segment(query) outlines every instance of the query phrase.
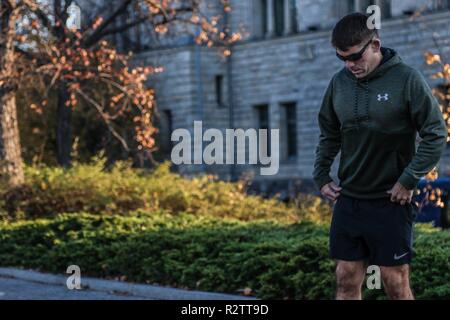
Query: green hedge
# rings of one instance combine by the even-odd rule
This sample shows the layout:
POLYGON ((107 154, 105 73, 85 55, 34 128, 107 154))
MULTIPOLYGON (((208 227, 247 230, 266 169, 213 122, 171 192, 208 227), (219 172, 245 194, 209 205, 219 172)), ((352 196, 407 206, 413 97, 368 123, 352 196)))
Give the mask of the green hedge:
POLYGON ((231 217, 246 221, 258 219, 291 222, 306 220, 328 223, 332 214, 329 205, 317 197, 303 194, 292 203, 282 203, 274 199, 264 199, 258 196, 250 196, 245 193, 246 182, 231 183, 220 181, 211 176, 201 176, 190 179, 183 178, 178 174, 170 172, 168 163, 163 164, 152 171, 131 168, 129 164, 120 162, 108 170, 104 170, 105 160, 97 157, 91 164, 76 164, 70 169, 47 167, 26 167, 26 184, 12 190, 0 185, 0 214, 5 218, 16 220, 49 217, 62 213, 88 212, 94 214, 127 215, 130 211, 140 210, 153 211, 164 210, 174 215, 185 212, 203 216, 219 217, 231 217))
MULTIPOLYGON (((332 299, 335 291, 333 262, 328 258, 328 246, 327 227, 307 222, 288 224, 271 221, 245 222, 234 219, 221 219, 181 213, 175 216, 163 211, 130 213, 126 216, 106 216, 84 213, 62 214, 52 218, 30 221, 0 222, 0 260, 2 266, 24 267, 63 274, 69 264, 79 264, 84 275, 124 279, 130 281, 228 293, 239 293, 249 287, 257 297, 267 299, 332 299)), ((412 285, 417 298, 448 299, 450 295, 450 275, 449 271, 450 249, 450 232, 426 228, 417 232, 415 248, 418 254, 413 263, 412 285)), ((366 298, 386 298, 382 290, 365 291, 366 298)))
MULTIPOLYGON (((35 269, 49 272, 64 273, 68 265, 78 264, 85 275, 194 289, 232 293, 242 293, 250 288, 252 294, 260 298, 289 299, 332 299, 335 291, 334 264, 328 257, 328 224, 331 214, 330 206, 317 197, 302 195, 292 203, 282 203, 277 200, 245 195, 245 182, 229 183, 207 176, 186 179, 170 171, 167 162, 152 171, 133 169, 123 161, 104 171, 105 160, 98 158, 90 164, 77 164, 71 169, 40 167, 26 167, 26 184, 11 190, 0 184, 0 265, 35 269)), ((422 226, 416 235, 415 248, 417 253, 412 266, 412 286, 418 298, 450 298, 450 232, 422 226)), ((386 297, 382 290, 365 290, 365 298, 382 299, 386 297)))

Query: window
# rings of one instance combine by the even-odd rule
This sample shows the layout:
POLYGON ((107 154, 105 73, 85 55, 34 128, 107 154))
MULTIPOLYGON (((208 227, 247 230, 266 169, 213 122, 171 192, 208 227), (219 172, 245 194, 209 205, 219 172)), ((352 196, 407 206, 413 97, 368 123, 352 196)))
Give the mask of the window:
POLYGON ((274 8, 275 28, 275 35, 278 36, 282 36, 284 31, 285 22, 284 11, 284 0, 274 0, 274 8))
POLYGON ((161 150, 164 156, 170 156, 171 151, 173 144, 171 140, 171 137, 173 129, 173 123, 172 114, 171 110, 163 110, 161 113, 160 124, 160 128, 161 150))
POLYGON ((372 1, 375 2, 372 4, 376 4, 380 6, 381 12, 381 17, 387 19, 385 18, 390 18, 392 17, 391 10, 391 0, 380 0, 376 1, 372 1))
POLYGON ((281 133, 283 141, 282 140, 283 155, 285 159, 295 158, 297 155, 297 132, 296 109, 296 102, 282 104, 281 113, 282 111, 281 118, 281 133))
POLYGON ((340 18, 348 14, 348 13, 355 12, 355 0, 344 0, 340 1, 334 1, 335 9, 334 9, 338 17, 340 18))
POLYGON ((290 12, 291 16, 290 19, 291 27, 291 31, 294 33, 298 33, 298 29, 297 14, 297 9, 296 0, 290 0, 290 12))
POLYGON ((253 17, 255 17, 254 24, 254 36, 257 38, 262 38, 266 35, 268 31, 267 20, 267 0, 254 0, 253 17))
POLYGON ((268 31, 268 27, 267 24, 268 21, 267 8, 268 3, 266 2, 269 0, 259 0, 261 3, 261 13, 260 17, 261 23, 261 29, 262 35, 266 35, 268 31))
POLYGON ((268 105, 260 105, 256 106, 258 113, 258 119, 259 129, 269 129, 269 120, 268 105))
POLYGON ((337 2, 342 2, 346 8, 347 12, 354 12, 355 10, 355 0, 348 0, 346 1, 339 1, 337 2))
POLYGON ((223 100, 223 76, 221 75, 216 75, 215 80, 215 87, 216 101, 218 106, 221 107, 224 105, 223 100))
POLYGON ((254 19, 253 26, 254 38, 261 38, 275 36, 279 37, 288 34, 298 32, 297 12, 297 8, 296 4, 298 0, 253 0, 253 13, 254 19))
POLYGON ((433 9, 436 10, 442 10, 449 9, 450 7, 450 0, 434 0, 433 3, 433 9))
POLYGON ((265 146, 265 150, 260 150, 265 154, 267 149, 267 155, 270 156, 271 152, 270 143, 269 126, 270 128, 269 121, 269 109, 267 104, 262 104, 264 105, 259 105, 255 106, 256 111, 258 116, 258 129, 267 129, 267 139, 265 144, 260 142, 261 143, 261 147, 264 148, 265 146))

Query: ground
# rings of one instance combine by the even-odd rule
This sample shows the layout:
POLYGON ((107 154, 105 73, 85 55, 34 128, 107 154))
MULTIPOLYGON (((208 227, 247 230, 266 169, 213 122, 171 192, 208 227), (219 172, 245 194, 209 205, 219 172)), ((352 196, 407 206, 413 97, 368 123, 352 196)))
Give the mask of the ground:
POLYGON ((82 289, 78 290, 68 290, 66 283, 67 276, 42 273, 30 270, 25 270, 10 268, 0 268, 0 300, 145 300, 199 300, 238 300, 249 299, 243 296, 207 292, 184 290, 172 288, 149 285, 127 283, 113 280, 107 280, 84 277, 81 278, 81 283, 82 289))

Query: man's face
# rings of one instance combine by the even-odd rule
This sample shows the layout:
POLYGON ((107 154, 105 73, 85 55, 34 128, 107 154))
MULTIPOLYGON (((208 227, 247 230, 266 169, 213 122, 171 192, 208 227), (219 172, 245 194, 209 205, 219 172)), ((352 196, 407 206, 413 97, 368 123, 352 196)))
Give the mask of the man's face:
MULTIPOLYGON (((360 59, 355 61, 345 61, 345 65, 348 70, 351 71, 356 78, 362 78, 366 76, 374 70, 378 65, 381 59, 381 54, 380 50, 381 44, 379 39, 374 39, 366 48, 363 53, 360 59)), ((366 41, 358 45, 351 47, 348 50, 344 51, 336 48, 336 52, 340 55, 345 57, 355 53, 359 52, 363 49, 367 42, 366 41)))

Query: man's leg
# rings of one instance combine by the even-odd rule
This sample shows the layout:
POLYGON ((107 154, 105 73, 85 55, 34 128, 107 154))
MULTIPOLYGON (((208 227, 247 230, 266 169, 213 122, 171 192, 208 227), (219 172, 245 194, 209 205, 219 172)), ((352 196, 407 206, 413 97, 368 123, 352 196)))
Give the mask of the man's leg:
POLYGON ((336 299, 339 300, 361 300, 361 289, 365 276, 365 261, 349 261, 337 260, 336 275, 337 286, 337 290, 336 299))
POLYGON ((404 265, 388 267, 380 266, 382 280, 387 294, 391 299, 398 300, 402 299, 405 300, 413 300, 414 298, 410 287, 409 280, 409 264, 404 264, 404 265))

